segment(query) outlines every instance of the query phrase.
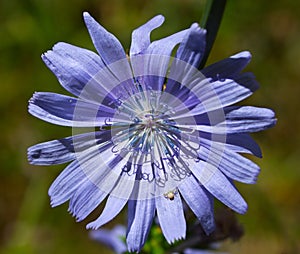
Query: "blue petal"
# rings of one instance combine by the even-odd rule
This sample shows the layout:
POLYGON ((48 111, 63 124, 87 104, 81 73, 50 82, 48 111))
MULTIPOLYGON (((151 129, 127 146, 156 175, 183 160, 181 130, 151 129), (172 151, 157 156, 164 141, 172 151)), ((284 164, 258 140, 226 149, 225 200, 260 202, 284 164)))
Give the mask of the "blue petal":
MULTIPOLYGON (((269 109, 249 106, 239 107, 226 107, 224 110, 225 118, 220 114, 220 116, 212 114, 209 120, 211 119, 215 120, 213 124, 209 122, 206 118, 198 118, 202 120, 198 122, 197 120, 198 124, 192 123, 180 124, 175 125, 180 128, 185 128, 193 130, 197 130, 201 132, 205 132, 212 133, 217 135, 221 134, 222 135, 244 133, 248 133, 261 131, 274 126, 277 120, 273 111, 269 109)), ((203 108, 197 106, 193 109, 187 114, 195 117, 196 114, 203 111, 203 108)), ((181 117, 181 122, 184 122, 184 118, 187 115, 179 115, 170 119, 180 119, 181 117)), ((212 108, 218 106, 217 103, 211 101, 207 106, 212 108)), ((218 113, 222 113, 221 111, 218 113)))
POLYGON ((90 223, 85 227, 88 229, 97 229, 111 220, 120 213, 123 208, 126 204, 128 200, 126 199, 121 199, 110 195, 108 199, 107 200, 105 207, 101 215, 94 221, 90 223))
MULTIPOLYGON (((87 216, 101 201, 100 197, 106 196, 109 190, 111 190, 117 179, 117 177, 113 171, 108 169, 108 163, 115 158, 114 154, 110 151, 111 143, 95 145, 96 141, 92 141, 93 145, 88 149, 76 152, 76 160, 69 165, 57 178, 50 187, 49 194, 51 197, 51 203, 53 207, 59 205, 70 199, 70 204, 69 211, 80 220, 87 216), (103 193, 95 187, 99 186, 102 185, 104 193, 103 193), (98 169, 102 166, 102 170, 98 169)), ((79 146, 79 150, 86 148, 79 146)), ((88 142, 83 145, 89 145, 89 142, 88 142)), ((86 137, 84 134, 80 137, 86 137)))
POLYGON ((132 41, 130 49, 130 56, 132 56, 141 53, 145 50, 147 49, 150 44, 150 34, 154 29, 159 27, 160 26, 161 26, 164 21, 164 17, 161 15, 157 15, 146 23, 133 31, 132 36, 132 41))
POLYGON ((189 30, 179 47, 176 54, 176 57, 185 62, 193 66, 197 67, 201 61, 202 58, 204 53, 206 42, 206 30, 201 28, 200 28, 198 24, 194 23, 189 30))
POLYGON ((211 195, 205 189, 201 187, 199 182, 195 179, 192 174, 191 176, 181 181, 179 188, 181 194, 185 200, 187 204, 198 218, 206 234, 210 234, 215 228, 214 220, 213 207, 213 199, 211 195))
MULTIPOLYGON (((204 117, 208 112, 212 112, 211 116, 215 117, 220 113, 222 113, 223 108, 238 102, 250 96, 256 88, 248 79, 246 85, 242 85, 230 79, 226 79, 219 81, 212 81, 209 79, 204 79, 200 76, 190 83, 191 88, 190 92, 194 94, 195 98, 190 102, 191 106, 194 104, 194 107, 190 110, 188 112, 184 111, 186 113, 181 113, 180 109, 174 108, 176 115, 171 119, 182 119, 188 117, 192 117, 204 114, 204 117), (212 111, 220 109, 214 116, 212 111)), ((240 80, 243 80, 242 75, 240 80)), ((201 124, 201 122, 198 123, 201 124)))
POLYGON ((224 144, 219 144, 215 142, 209 143, 204 144, 202 139, 202 145, 200 149, 199 154, 200 159, 212 164, 219 169, 226 175, 232 179, 245 183, 255 183, 257 179, 260 169, 257 165, 250 160, 237 153, 230 150, 226 149, 224 144))
MULTIPOLYGON (((128 61, 124 50, 121 44, 117 38, 106 30, 98 23, 86 12, 84 12, 83 16, 90 35, 92 40, 95 47, 105 64, 111 72, 110 74, 106 69, 106 75, 110 75, 112 73, 116 80, 113 82, 106 78, 105 79, 101 78, 102 74, 98 72, 97 79, 103 79, 101 83, 105 86, 105 80, 107 84, 109 81, 114 86, 115 86, 126 81, 125 84, 129 87, 133 88, 132 77, 133 79, 132 71, 128 61)), ((106 87, 110 88, 108 84, 106 87)))
POLYGON ((159 40, 153 41, 145 51, 144 54, 152 54, 161 55, 170 56, 173 50, 176 45, 182 42, 189 29, 186 29, 159 40))
POLYGON ((54 140, 46 142, 41 143, 33 146, 28 149, 28 160, 31 164, 40 165, 47 165, 60 164, 68 162, 75 159, 74 150, 71 144, 72 137, 70 137, 60 140, 54 140))
POLYGON ((68 165, 60 174, 55 180, 50 187, 48 193, 51 198, 51 206, 54 207, 59 205, 65 202, 71 198, 76 191, 83 183, 87 181, 86 175, 85 174, 80 167, 79 163, 76 161, 74 161, 68 165))
POLYGON ((52 93, 42 92, 38 92, 40 93, 35 93, 29 102, 29 112, 33 115, 45 121, 55 124, 66 126, 88 127, 93 126, 97 126, 105 124, 108 118, 112 117, 114 113, 114 110, 106 106, 92 103, 90 102, 79 100, 73 97, 52 93))
POLYGON ((158 196, 155 201, 156 201, 156 206, 158 219, 163 233, 165 237, 169 244, 170 244, 177 240, 185 238, 186 232, 186 222, 184 216, 182 203, 181 199, 179 195, 175 195, 174 199, 170 200, 162 196, 158 196))
POLYGON ((125 236, 126 231, 125 227, 121 226, 122 225, 117 225, 111 230, 104 229, 100 229, 95 231, 90 231, 90 234, 91 238, 102 243, 106 245, 110 248, 116 253, 118 254, 122 254, 126 252, 127 250, 126 244, 123 242, 122 238, 126 237, 125 236))
POLYGON ((212 141, 220 143, 221 146, 222 145, 226 142, 225 147, 226 148, 235 152, 242 153, 246 153, 254 155, 260 158, 262 157, 262 153, 260 147, 250 135, 245 133, 229 134, 219 134, 221 135, 202 132, 199 133, 200 139, 200 144, 201 146, 201 142, 208 142, 206 141, 207 139, 209 143, 212 139, 212 141))
POLYGON ((161 91, 169 66, 170 60, 170 56, 174 47, 182 41, 184 37, 188 30, 183 31, 179 32, 172 35, 156 41, 152 42, 149 46, 143 53, 140 57, 132 57, 131 62, 132 66, 135 77, 138 77, 139 82, 147 87, 151 87, 154 91, 155 90, 161 91))
POLYGON ((115 155, 109 148, 100 153, 97 146, 95 147, 91 147, 87 152, 77 155, 77 159, 81 164, 83 170, 88 181, 77 189, 75 193, 70 200, 69 211, 80 221, 86 218, 104 199, 109 193, 112 195, 127 198, 131 193, 133 182, 129 176, 122 176, 121 171, 123 164, 121 163, 123 157, 115 155))
POLYGON ((101 202, 105 199, 108 194, 108 193, 103 191, 97 186, 89 180, 87 179, 85 183, 78 187, 75 193, 70 200, 69 208, 69 212, 74 216, 75 216, 77 221, 81 221, 87 217, 94 209, 99 206, 101 202))
MULTIPOLYGON (((97 146, 89 148, 86 152, 78 154, 77 158, 86 176, 90 180, 87 184, 80 186, 76 192, 72 197, 70 201, 69 211, 76 217, 78 221, 82 220, 96 208, 108 194, 128 200, 132 190, 134 181, 134 176, 122 175, 122 169, 124 164, 121 162, 127 158, 120 155, 116 156, 111 150, 110 148, 100 152, 97 146)), ((101 217, 100 220, 105 219, 101 217)))
POLYGON ((245 153, 249 153, 254 155, 260 158, 262 158, 262 154, 261 150, 259 146, 250 135, 241 133, 239 134, 235 134, 227 135, 226 138, 226 147, 231 150, 235 152, 245 153))
POLYGON ((225 109, 225 113, 226 121, 223 126, 228 130, 228 133, 241 133, 256 132, 264 130, 271 127, 275 125, 276 121, 275 117, 275 113, 271 110, 266 108, 255 107, 249 106, 245 106, 241 107, 229 107, 225 109))
POLYGON ((128 200, 128 226, 126 242, 127 242, 128 250, 131 252, 137 251, 138 253, 144 245, 150 230, 155 212, 155 201, 153 197, 152 199, 138 200, 128 200))
MULTIPOLYGON (((66 43, 60 42, 55 45, 52 50, 48 51, 42 55, 42 59, 48 67, 56 76, 63 87, 68 91, 77 96, 79 96, 84 88, 96 73, 100 70, 105 66, 103 62, 99 56, 93 52, 82 48, 71 45, 66 43)), ((97 86, 95 87, 98 91, 97 86)))
POLYGON ((259 85, 253 73, 249 72, 245 72, 238 75, 234 78, 235 81, 242 86, 243 86, 251 90, 253 94, 259 87, 259 85))
MULTIPOLYGON (((133 176, 129 176, 125 174, 121 174, 118 179, 114 184, 114 186, 112 190, 111 190, 104 209, 102 213, 96 220, 92 222, 87 225, 87 228, 93 229, 97 229, 111 220, 122 210, 131 195, 134 185, 135 181, 133 176)), ((111 184, 113 180, 109 179, 105 179, 108 183, 106 184, 111 184)), ((111 173, 115 175, 118 173, 111 173)))
POLYGON ((200 114, 218 109, 218 108, 222 108, 227 106, 238 102, 250 96, 253 92, 252 88, 247 87, 240 84, 230 79, 226 79, 221 81, 216 81, 212 83, 204 85, 200 83, 198 88, 197 84, 190 92, 194 92, 198 99, 201 101, 200 108, 195 107, 191 113, 196 114, 200 114), (203 112, 203 105, 205 109, 205 112, 203 112))
POLYGON ((126 55, 121 44, 117 38, 106 30, 97 22, 86 12, 84 12, 83 15, 84 19, 94 45, 106 65, 108 65, 122 59, 126 59, 126 55))
MULTIPOLYGON (((28 159, 31 164, 40 165, 47 165, 60 164, 68 162, 72 160, 76 159, 75 153, 78 153, 88 149, 93 146, 96 146, 110 140, 111 138, 111 131, 97 131, 95 132, 85 133, 76 135, 69 137, 50 141, 41 143, 33 146, 28 149, 28 159)), ((99 152, 103 151, 99 146, 99 152)))
POLYGON ((190 94, 188 89, 194 79, 198 78, 203 79, 205 78, 198 70, 197 68, 203 56, 205 48, 206 42, 206 30, 200 28, 198 24, 194 23, 188 31, 182 41, 176 53, 175 59, 173 60, 168 77, 168 81, 165 92, 173 95, 177 98, 186 103, 187 99, 190 94))
POLYGON ((204 163, 195 163, 190 165, 190 168, 194 175, 198 180, 209 192, 226 205, 235 211, 242 214, 247 211, 247 204, 230 181, 214 166, 208 163, 202 162, 204 163))
POLYGON ((225 79, 232 79, 236 77, 246 66, 250 61, 251 60, 251 56, 250 52, 244 51, 230 57, 208 66, 201 70, 202 73, 207 77, 213 78, 214 80, 225 79))

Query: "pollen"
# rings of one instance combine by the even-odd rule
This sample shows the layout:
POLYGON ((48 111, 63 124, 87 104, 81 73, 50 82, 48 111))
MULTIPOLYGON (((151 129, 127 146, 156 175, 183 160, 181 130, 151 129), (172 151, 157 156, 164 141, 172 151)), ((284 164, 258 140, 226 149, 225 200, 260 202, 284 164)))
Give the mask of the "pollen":
POLYGON ((177 187, 175 190, 169 191, 168 192, 164 194, 164 197, 172 201, 173 199, 174 201, 175 196, 178 192, 177 187))

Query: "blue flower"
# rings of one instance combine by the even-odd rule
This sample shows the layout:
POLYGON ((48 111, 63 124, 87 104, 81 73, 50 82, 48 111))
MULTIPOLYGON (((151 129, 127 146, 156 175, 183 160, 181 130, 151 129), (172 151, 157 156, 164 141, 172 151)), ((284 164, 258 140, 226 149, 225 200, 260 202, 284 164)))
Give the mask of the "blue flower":
POLYGON ((43 61, 56 76, 62 86, 74 96, 43 92, 35 93, 29 103, 29 112, 36 117, 54 124, 73 127, 72 136, 35 145, 28 149, 28 158, 31 164, 50 165, 71 162, 53 183, 49 190, 52 206, 57 206, 69 200, 69 212, 73 214, 78 221, 82 221, 106 198, 106 205, 99 218, 88 224, 87 228, 97 229, 114 218, 128 204, 127 246, 130 251, 139 251, 145 242, 156 213, 163 233, 169 244, 186 236, 186 225, 183 209, 183 199, 197 217, 207 235, 214 230, 213 201, 214 197, 238 213, 246 213, 247 204, 235 188, 234 181, 246 183, 255 183, 260 168, 240 153, 247 153, 261 157, 261 151, 249 134, 269 128, 275 124, 274 112, 268 109, 249 106, 231 106, 251 95, 259 87, 252 73, 241 73, 242 69, 249 63, 251 56, 249 52, 242 52, 200 70, 196 69, 202 58, 205 47, 206 31, 200 28, 198 24, 193 24, 190 28, 156 41, 150 42, 150 32, 161 25, 164 19, 160 14, 133 31, 129 56, 126 55, 119 41, 94 20, 88 13, 84 13, 84 19, 97 53, 62 42, 56 44, 53 49, 42 55, 43 61), (175 58, 171 56, 175 50, 175 58))
POLYGON ((90 231, 90 236, 92 239, 104 244, 105 245, 114 251, 115 253, 120 254, 124 253, 128 250, 127 249, 126 245, 123 239, 127 238, 126 237, 126 230, 125 226, 121 225, 116 225, 113 229, 109 230, 110 229, 100 229, 98 230, 90 231))

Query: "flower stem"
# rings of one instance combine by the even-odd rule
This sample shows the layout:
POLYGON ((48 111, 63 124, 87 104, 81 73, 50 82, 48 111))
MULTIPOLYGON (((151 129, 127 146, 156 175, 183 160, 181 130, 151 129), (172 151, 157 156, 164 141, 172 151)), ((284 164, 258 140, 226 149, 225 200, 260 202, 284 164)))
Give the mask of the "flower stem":
POLYGON ((201 22, 201 26, 203 27, 207 30, 206 43, 206 48, 201 62, 198 69, 202 69, 204 67, 209 55, 216 37, 222 18, 225 9, 226 1, 227 0, 207 0, 206 8, 201 22))

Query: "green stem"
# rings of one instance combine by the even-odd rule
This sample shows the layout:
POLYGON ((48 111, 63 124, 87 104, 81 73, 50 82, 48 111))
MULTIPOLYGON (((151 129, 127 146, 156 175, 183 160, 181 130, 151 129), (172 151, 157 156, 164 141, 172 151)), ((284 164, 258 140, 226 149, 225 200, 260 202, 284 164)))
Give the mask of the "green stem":
POLYGON ((201 62, 198 69, 202 69, 205 65, 214 42, 216 38, 219 27, 220 26, 224 11, 225 10, 226 0, 208 0, 206 6, 203 17, 201 22, 201 26, 205 28, 207 30, 206 41, 206 48, 201 62))

